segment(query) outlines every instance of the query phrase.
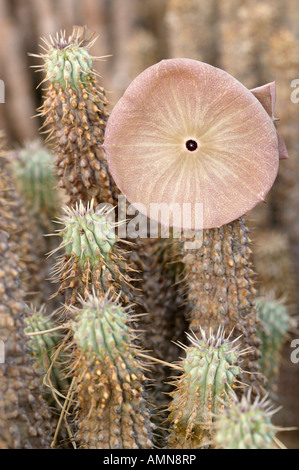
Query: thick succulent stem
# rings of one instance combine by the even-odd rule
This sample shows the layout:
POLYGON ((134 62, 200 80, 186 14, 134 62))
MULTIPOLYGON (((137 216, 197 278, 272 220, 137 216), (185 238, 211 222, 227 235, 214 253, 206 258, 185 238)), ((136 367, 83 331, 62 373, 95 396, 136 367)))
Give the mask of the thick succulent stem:
POLYGON ((133 286, 129 283, 133 280, 129 275, 135 270, 129 265, 124 257, 125 252, 116 245, 118 240, 115 230, 115 226, 109 219, 106 209, 95 210, 93 200, 86 207, 80 202, 75 209, 65 207, 65 217, 60 220, 64 227, 58 231, 63 240, 60 245, 55 251, 62 249, 66 253, 59 257, 54 269, 54 281, 62 283, 58 292, 65 293, 67 304, 76 304, 78 294, 87 297, 94 289, 100 294, 104 294, 109 291, 116 294, 121 293, 122 301, 127 305, 132 299, 133 286))
POLYGON ((16 229, 19 223, 19 215, 15 189, 11 183, 11 177, 6 159, 1 154, 0 161, 0 169, 1 173, 0 184, 0 289, 1 293, 0 312, 0 329, 1 351, 3 345, 5 357, 1 357, 0 366, 0 448, 4 449, 23 448, 43 448, 49 445, 49 438, 52 428, 51 412, 42 398, 38 373, 34 368, 28 352, 24 331, 24 316, 26 311, 24 286, 22 280, 22 274, 24 266, 20 259, 20 248, 15 235, 16 229))
POLYGON ((142 286, 145 296, 144 302, 145 310, 148 314, 140 318, 140 327, 143 331, 143 346, 150 351, 152 356, 163 362, 156 362, 153 368, 149 370, 148 375, 150 379, 148 393, 152 404, 159 411, 154 415, 160 435, 156 444, 161 446, 161 439, 165 434, 165 428, 163 422, 167 416, 166 408, 170 400, 168 393, 172 390, 171 385, 167 383, 170 372, 174 372, 167 364, 178 360, 181 348, 175 343, 179 340, 183 341, 188 327, 184 315, 185 307, 183 303, 183 298, 177 291, 175 284, 183 268, 182 259, 176 260, 180 253, 177 242, 172 239, 164 239, 149 239, 143 242, 146 247, 142 250, 140 245, 139 255, 143 258, 143 279, 142 286))
POLYGON ((170 433, 167 448, 201 448, 207 444, 213 432, 213 426, 214 416, 220 412, 224 405, 228 403, 234 393, 233 388, 236 384, 236 380, 241 371, 240 364, 243 353, 230 337, 225 338, 223 329, 219 328, 215 335, 210 331, 208 337, 202 329, 200 338, 187 334, 191 343, 189 347, 184 347, 186 354, 180 365, 183 374, 174 381, 175 389, 170 395, 173 399, 169 406, 170 433))
POLYGON ((276 411, 272 409, 270 401, 265 397, 261 400, 257 397, 252 404, 250 391, 247 395, 243 395, 240 401, 236 399, 221 413, 215 423, 216 432, 214 440, 214 444, 216 448, 225 449, 272 449, 277 448, 274 440, 275 435, 278 430, 271 422, 271 418, 276 411))
POLYGON ((292 324, 292 320, 287 311, 287 308, 279 301, 267 298, 256 298, 257 314, 260 321, 257 332, 262 343, 261 346, 261 354, 260 363, 261 369, 269 381, 268 386, 274 390, 275 390, 275 380, 278 375, 281 357, 280 356, 283 345, 288 331, 292 324))
POLYGON ((48 51, 40 56, 44 61, 44 69, 46 73, 46 80, 51 81, 40 113, 45 119, 44 126, 49 128, 49 140, 52 140, 57 154, 56 164, 58 176, 60 180, 59 185, 65 189, 70 199, 69 203, 74 206, 77 201, 88 202, 93 198, 99 203, 105 202, 115 204, 119 192, 109 172, 106 159, 102 147, 104 133, 108 116, 106 108, 107 102, 104 89, 97 83, 96 74, 92 67, 93 58, 89 53, 89 48, 92 44, 86 45, 78 29, 74 29, 73 33, 67 40, 64 35, 47 44, 48 51))
POLYGON ((51 219, 57 216, 61 203, 61 196, 55 187, 57 184, 57 179, 54 174, 54 157, 42 144, 40 140, 34 140, 26 143, 24 147, 10 153, 10 157, 13 166, 13 170, 19 190, 26 204, 28 211, 34 215, 42 228, 45 229, 51 226, 51 219))
MULTIPOLYGON (((24 204, 20 211, 20 221, 18 229, 21 232, 19 236, 22 250, 21 257, 26 263, 26 269, 29 273, 27 280, 30 293, 28 300, 35 303, 36 308, 48 300, 54 289, 46 280, 49 276, 50 266, 45 254, 54 248, 52 239, 43 235, 54 230, 53 218, 57 216, 61 206, 62 196, 54 186, 58 183, 53 173, 53 165, 54 157, 42 144, 39 140, 28 141, 24 147, 7 153, 7 157, 11 164, 11 169, 15 184, 24 204)), ((52 302, 52 309, 56 308, 56 300, 52 302)))
POLYGON ((190 318, 190 327, 195 332, 199 331, 200 327, 210 327, 214 329, 221 325, 230 330, 234 329, 233 336, 236 337, 242 334, 242 344, 244 348, 250 347, 251 351, 245 359, 243 369, 250 374, 242 374, 242 381, 251 385, 254 393, 260 394, 264 392, 265 379, 262 374, 256 374, 260 372, 259 361, 260 354, 260 341, 257 336, 257 320, 256 307, 254 301, 256 297, 256 290, 254 286, 254 274, 251 266, 249 241, 245 221, 241 218, 231 223, 216 229, 204 230, 202 248, 185 251, 183 260, 186 266, 185 274, 188 301, 191 307, 190 318))
POLYGON ((53 407, 53 397, 50 390, 64 394, 68 391, 69 381, 64 376, 64 366, 63 362, 67 359, 60 356, 59 361, 53 361, 53 356, 58 347, 63 337, 61 331, 57 330, 57 327, 47 315, 43 306, 39 311, 31 311, 25 319, 25 333, 29 335, 28 342, 31 355, 33 357, 36 368, 41 373, 42 381, 42 385, 45 391, 44 396, 53 407), (47 376, 47 381, 44 385, 45 373, 47 376), (45 388, 45 384, 48 388, 45 388))
MULTIPOLYGON (((65 217, 60 220, 63 226, 59 233, 62 238, 60 249, 66 253, 59 257, 55 270, 56 280, 61 283, 59 291, 66 296, 66 308, 64 312, 64 320, 73 320, 71 330, 62 343, 61 350, 71 350, 73 359, 67 377, 75 376, 69 392, 77 395, 78 413, 73 432, 80 447, 87 448, 112 448, 149 447, 151 430, 147 434, 146 408, 141 399, 141 392, 144 376, 137 373, 138 367, 137 362, 132 360, 137 350, 136 343, 141 342, 137 336, 129 335, 129 322, 134 329, 137 319, 133 314, 134 307, 130 308, 130 314, 122 311, 122 307, 110 307, 108 300, 105 308, 106 295, 117 297, 123 305, 131 305, 130 301, 138 297, 131 283, 130 273, 134 272, 124 257, 124 250, 118 248, 118 240, 115 229, 115 224, 111 222, 105 209, 94 209, 93 200, 85 208, 81 202, 74 208, 65 207, 65 217), (77 311, 74 305, 80 305, 79 296, 87 302, 77 311), (121 410, 122 425, 117 415, 120 406, 121 410), (125 357, 128 352, 128 363, 126 367, 125 357), (133 353, 129 351, 131 346, 128 341, 132 343, 133 353), (101 348, 97 341, 101 338, 102 343, 101 348), (123 426, 129 429, 126 435, 123 426)), ((72 406, 69 411, 72 415, 75 411, 72 406)))
POLYGON ((138 355, 140 351, 133 345, 134 335, 129 325, 129 313, 117 303, 109 300, 107 296, 99 298, 92 295, 83 303, 80 308, 74 309, 74 320, 71 326, 74 338, 74 351, 76 386, 76 424, 77 428, 76 439, 81 448, 113 449, 150 448, 152 444, 152 433, 148 408, 144 398, 144 387, 145 377, 142 371, 143 367, 138 355))

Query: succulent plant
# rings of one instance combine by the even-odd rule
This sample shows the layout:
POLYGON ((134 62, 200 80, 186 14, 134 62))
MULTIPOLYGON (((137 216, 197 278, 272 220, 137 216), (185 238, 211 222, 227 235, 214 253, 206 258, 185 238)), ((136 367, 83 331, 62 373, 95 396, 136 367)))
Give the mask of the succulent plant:
POLYGON ((266 395, 262 400, 257 396, 252 404, 250 390, 247 395, 243 395, 240 401, 236 400, 223 410, 219 416, 215 424, 216 432, 214 439, 216 448, 229 449, 270 449, 277 448, 274 439, 278 428, 272 424, 271 419, 273 415, 276 411, 272 409, 271 404, 266 395))
POLYGON ((166 408, 170 400, 168 393, 173 388, 167 383, 169 375, 173 371, 168 364, 178 360, 180 351, 177 341, 184 341, 188 325, 184 316, 185 308, 183 297, 179 289, 174 286, 179 279, 183 268, 180 256, 179 241, 172 239, 155 239, 144 240, 144 249, 138 250, 143 262, 142 287, 145 299, 144 303, 147 314, 139 318, 139 328, 143 331, 142 338, 143 347, 151 352, 151 356, 162 362, 155 362, 154 367, 149 368, 147 375, 149 379, 148 394, 151 403, 157 412, 153 416, 158 429, 155 435, 155 445, 162 446, 166 432, 164 422, 167 416, 166 408))
MULTIPOLYGON (((47 380, 47 384, 50 389, 54 389, 61 393, 65 393, 68 388, 68 381, 64 378, 63 369, 64 365, 60 355, 60 361, 53 361, 53 356, 63 336, 59 331, 55 329, 57 326, 49 317, 46 313, 44 305, 39 311, 29 311, 29 312, 24 321, 26 327, 24 331, 27 334, 35 333, 34 335, 30 335, 27 342, 30 350, 30 353, 34 360, 36 366, 40 373, 42 378, 49 373, 49 377, 47 380), (46 333, 43 331, 54 330, 46 333)), ((45 396, 53 405, 53 398, 49 389, 47 389, 42 380, 42 386, 45 391, 45 396)))
POLYGON ((43 236, 44 232, 40 230, 39 222, 33 213, 28 210, 28 205, 19 186, 12 166, 13 152, 6 149, 2 156, 5 168, 3 171, 3 184, 7 184, 7 189, 11 203, 11 210, 13 213, 10 224, 10 237, 13 241, 19 258, 19 263, 22 268, 20 272, 23 288, 26 292, 26 300, 36 304, 44 302, 49 297, 49 290, 45 280, 47 276, 46 271, 46 263, 44 259, 44 255, 47 251, 46 247, 47 245, 43 236))
MULTIPOLYGON (((170 59, 151 66, 134 80, 113 110, 107 124, 107 103, 104 90, 98 85, 90 51, 93 42, 86 29, 75 27, 69 39, 62 33, 46 43, 42 67, 50 84, 41 111, 57 154, 56 167, 60 185, 70 197, 58 232, 63 241, 52 253, 61 252, 53 269, 54 279, 61 284, 58 292, 65 295, 66 307, 64 311, 68 331, 59 346, 70 354, 67 377, 73 376, 59 422, 65 421, 69 434, 80 448, 152 448, 153 436, 148 404, 145 400, 146 381, 141 358, 151 358, 142 353, 141 342, 155 351, 156 361, 165 366, 164 352, 175 355, 165 342, 182 329, 173 329, 183 312, 195 334, 187 336, 192 344, 186 348, 186 358, 175 368, 182 376, 174 378, 171 403, 164 408, 169 414, 170 432, 167 448, 200 448, 212 442, 215 416, 227 415, 233 407, 234 385, 238 380, 250 385, 254 395, 264 394, 265 377, 259 373, 260 341, 257 335, 257 317, 256 296, 246 224, 242 216, 265 198, 276 177, 280 158, 287 158, 286 148, 274 125, 275 85, 271 83, 250 91, 224 71, 198 61, 187 59, 170 59), (154 308, 143 323, 147 328, 144 338, 136 336, 133 327, 137 321, 139 292, 135 285, 135 264, 143 269, 140 251, 145 244, 140 243, 131 256, 121 248, 127 243, 116 236, 114 223, 110 222, 107 211, 93 208, 100 203, 116 204, 121 191, 140 212, 162 225, 194 230, 194 237, 202 234, 202 245, 188 251, 188 243, 180 245, 179 262, 172 270, 167 263, 169 243, 160 252, 148 251, 154 258, 150 269, 144 274, 146 295, 141 307, 154 308), (184 269, 184 283, 177 291, 171 288, 177 280, 177 266, 184 269), (228 338, 224 338, 224 329, 233 331, 228 338), (240 358, 246 350, 247 356, 240 367, 240 358), (202 328, 210 328, 210 336, 206 336, 202 328), (181 298, 182 287, 186 290, 186 299, 181 298), (185 299, 187 306, 178 309, 185 299), (234 344, 241 335, 239 347, 234 344), (134 268, 127 259, 135 260, 134 268), (165 290, 162 295, 157 283, 165 290)), ((261 428, 250 430, 245 422, 246 444, 266 445, 269 428, 262 426, 263 439, 254 435, 261 428)), ((266 402, 255 400, 254 407, 266 402)), ((39 320, 32 328, 40 328, 39 320)), ((41 333, 39 342, 46 340, 41 333)))
POLYGON ((83 269, 87 267, 89 261, 92 267, 98 264, 99 254, 106 261, 107 257, 114 245, 116 241, 115 227, 109 222, 104 211, 95 212, 93 206, 93 201, 86 208, 81 204, 77 205, 76 210, 65 207, 66 219, 64 220, 65 228, 61 233, 67 256, 73 255, 79 259, 79 264, 83 269))
POLYGON ((40 140, 33 140, 26 143, 24 147, 11 153, 11 157, 14 171, 20 192, 26 203, 29 210, 33 212, 40 220, 42 217, 50 219, 56 216, 60 205, 60 202, 56 187, 57 183, 57 179, 54 174, 54 157, 42 144, 40 140))
POLYGON ((257 331, 258 335, 261 340, 261 355, 260 362, 262 371, 268 379, 271 386, 273 381, 277 376, 279 370, 281 349, 292 322, 285 306, 280 301, 267 298, 256 298, 257 313, 260 323, 257 331))
POLYGON ((101 293, 122 291, 123 302, 128 303, 132 294, 132 290, 130 273, 134 271, 123 257, 124 250, 115 246, 118 240, 115 231, 116 226, 109 221, 109 217, 106 208, 94 209, 94 199, 85 207, 81 202, 74 208, 64 207, 65 216, 58 221, 63 224, 63 228, 58 231, 63 240, 54 252, 62 250, 66 253, 60 256, 54 268, 54 280, 62 283, 58 291, 67 293, 67 302, 75 303, 77 295, 80 294, 86 297, 94 288, 101 293))
MULTIPOLYGON (((15 227, 13 236, 16 240, 20 258, 26 266, 22 273, 23 279, 26 283, 27 299, 37 308, 48 300, 53 291, 52 287, 46 282, 49 274, 49 263, 44 254, 54 248, 50 238, 46 238, 44 234, 53 230, 53 224, 52 217, 55 217, 60 209, 61 195, 54 187, 57 182, 53 174, 53 157, 42 144, 40 139, 25 142, 24 146, 15 150, 7 150, 5 155, 15 190, 15 211, 18 222, 15 227)), ((50 308, 55 308, 53 301, 50 308)))
POLYGON ((75 27, 71 36, 67 37, 62 33, 49 41, 44 39, 47 48, 46 52, 37 56, 45 62, 40 71, 46 71, 45 81, 49 80, 50 84, 43 104, 39 113, 45 118, 44 127, 49 127, 50 137, 57 155, 56 164, 59 185, 65 189, 70 199, 70 204, 74 206, 80 200, 85 204, 93 198, 99 203, 104 202, 115 204, 117 197, 118 191, 110 175, 102 147, 103 139, 107 118, 107 102, 104 89, 97 83, 96 74, 92 65, 95 58, 91 56, 89 50, 94 41, 88 41, 88 32, 82 28, 75 27))
MULTIPOLYGON (((140 211, 163 225, 195 230, 195 238, 203 228, 203 245, 187 252, 182 250, 182 260, 186 266, 185 273, 188 301, 191 306, 190 315, 191 326, 196 333, 200 325, 215 327, 222 323, 237 336, 241 334, 244 347, 252 346, 252 354, 248 357, 246 371, 256 373, 259 369, 257 362, 259 341, 256 337, 256 312, 253 302, 255 295, 253 275, 251 268, 249 243, 245 222, 240 217, 264 199, 277 175, 279 158, 287 158, 286 148, 274 125, 275 85, 272 83, 250 91, 224 71, 198 61, 187 59, 168 59, 149 67, 134 80, 114 108, 108 121, 104 142, 110 170, 119 188, 140 211), (135 185, 131 184, 133 178, 139 182, 135 185)), ((243 378, 251 383, 256 393, 262 393, 264 380, 261 375, 251 375, 243 378)))
POLYGON ((39 377, 27 352, 27 346, 24 331, 24 317, 26 310, 25 298, 26 298, 25 286, 22 280, 22 273, 26 268, 20 257, 20 242, 16 236, 18 224, 20 223, 18 199, 12 180, 7 159, 1 153, 0 164, 1 177, 0 184, 0 213, 0 289, 1 293, 0 314, 0 335, 1 345, 4 344, 5 358, 0 360, 0 449, 29 448, 43 448, 49 446, 52 430, 53 422, 49 408, 41 396, 39 377))
POLYGON ((238 220, 219 228, 204 231, 202 248, 182 251, 182 256, 185 266, 185 282, 187 290, 187 299, 191 308, 188 315, 191 328, 196 332, 202 327, 208 327, 217 328, 219 324, 223 324, 226 329, 233 330, 233 338, 242 335, 241 343, 244 348, 250 347, 250 351, 244 359, 243 369, 253 374, 241 374, 242 382, 250 384, 254 393, 260 394, 264 393, 265 379, 260 372, 259 360, 261 355, 259 348, 261 343, 257 335, 257 318, 255 300, 257 294, 254 282, 254 274, 251 263, 251 251, 249 244, 248 230, 243 219, 239 218, 238 220))
POLYGON ((152 444, 152 430, 148 408, 144 398, 144 387, 145 377, 142 371, 143 367, 138 355, 140 351, 134 345, 134 334, 130 327, 129 310, 123 308, 117 301, 112 301, 109 296, 97 297, 93 294, 77 308, 72 307, 74 320, 71 325, 76 349, 75 354, 76 366, 75 370, 77 399, 76 410, 77 433, 75 438, 81 448, 106 448, 115 449, 150 448, 152 444))
POLYGON ((230 335, 225 339, 224 330, 221 326, 214 335, 210 329, 208 336, 202 328, 200 339, 195 335, 186 334, 192 345, 185 348, 185 357, 181 363, 182 375, 174 381, 175 389, 170 395, 173 399, 169 406, 170 435, 167 448, 199 448, 204 446, 211 435, 214 417, 223 408, 224 404, 230 401, 233 393, 233 388, 237 382, 237 376, 241 373, 240 358, 244 354, 234 340, 230 340, 230 335))
POLYGON ((49 43, 49 52, 44 56, 45 64, 45 70, 49 81, 66 89, 68 86, 79 91, 80 85, 87 86, 89 80, 93 78, 93 60, 86 48, 82 47, 82 44, 74 38, 74 43, 68 43, 63 36, 52 47, 49 43))

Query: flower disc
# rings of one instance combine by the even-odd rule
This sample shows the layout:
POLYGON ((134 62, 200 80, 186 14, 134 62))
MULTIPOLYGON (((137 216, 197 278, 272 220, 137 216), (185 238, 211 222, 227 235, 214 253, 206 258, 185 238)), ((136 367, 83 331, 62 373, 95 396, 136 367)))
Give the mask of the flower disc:
POLYGON ((238 81, 222 70, 201 62, 189 59, 166 59, 148 68, 133 81, 114 108, 107 124, 104 145, 111 172, 119 188, 131 203, 146 215, 164 224, 196 229, 218 227, 239 217, 265 198, 277 175, 279 158, 277 134, 271 118, 256 97, 238 81))

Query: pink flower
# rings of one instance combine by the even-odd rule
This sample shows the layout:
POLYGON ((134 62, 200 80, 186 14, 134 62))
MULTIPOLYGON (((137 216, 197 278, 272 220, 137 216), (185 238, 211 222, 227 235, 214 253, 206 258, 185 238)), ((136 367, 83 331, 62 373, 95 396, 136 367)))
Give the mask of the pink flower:
MULTIPOLYGON (((234 78, 222 70, 198 61, 187 59, 168 59, 149 67, 134 80, 114 108, 107 124, 104 145, 111 173, 120 189, 132 204, 143 204, 137 208, 152 218, 151 207, 153 203, 161 205, 161 212, 153 217, 163 224, 169 224, 168 208, 172 205, 182 208, 187 204, 191 209, 191 224, 187 227, 195 229, 219 227, 243 215, 264 199, 273 184, 278 170, 279 152, 287 154, 282 140, 278 135, 272 119, 275 96, 275 84, 250 91, 234 78), (201 203, 203 208, 203 221, 197 219, 196 212, 201 203)), ((170 224, 178 225, 171 220, 170 224)))

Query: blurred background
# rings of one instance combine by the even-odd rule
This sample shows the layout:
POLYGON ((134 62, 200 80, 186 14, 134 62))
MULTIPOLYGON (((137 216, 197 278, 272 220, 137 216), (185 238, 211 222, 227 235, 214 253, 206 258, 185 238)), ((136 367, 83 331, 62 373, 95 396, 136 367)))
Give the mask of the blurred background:
MULTIPOLYGON (((257 287, 263 293, 279 298, 287 307, 290 314, 296 319, 299 313, 298 277, 299 267, 299 103, 291 102, 291 81, 299 77, 299 0, 187 0, 0 0, 0 78, 5 83, 5 103, 0 104, 0 128, 5 130, 10 148, 21 145, 27 140, 36 138, 41 124, 38 118, 31 119, 41 102, 43 87, 35 89, 44 77, 42 73, 37 73, 29 66, 41 63, 38 59, 28 56, 27 52, 40 53, 40 37, 52 35, 61 29, 71 32, 73 25, 86 25, 99 36, 91 51, 94 56, 111 56, 94 64, 102 79, 111 107, 115 104, 133 78, 147 67, 165 58, 186 57, 203 61, 226 70, 250 89, 275 80, 277 88, 276 116, 280 118, 279 131, 286 143, 290 158, 281 162, 278 177, 267 199, 267 203, 259 206, 248 215, 252 232, 254 268, 257 273, 257 287)), ((277 389, 278 401, 283 407, 277 416, 277 421, 284 426, 299 426, 299 365, 291 362, 291 340, 299 337, 298 328, 294 328, 285 343, 277 389)), ((288 446, 299 448, 298 432, 288 433, 288 446)))

